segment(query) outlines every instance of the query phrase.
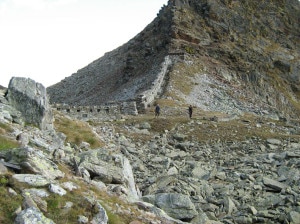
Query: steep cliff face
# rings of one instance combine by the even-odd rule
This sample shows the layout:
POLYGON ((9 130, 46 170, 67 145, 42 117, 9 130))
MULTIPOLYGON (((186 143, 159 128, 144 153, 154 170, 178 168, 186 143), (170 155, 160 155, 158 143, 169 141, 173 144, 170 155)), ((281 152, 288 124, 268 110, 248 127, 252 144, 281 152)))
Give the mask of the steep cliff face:
POLYGON ((221 101, 232 103, 231 112, 237 110, 249 111, 249 105, 286 116, 298 117, 300 113, 299 101, 300 97, 300 25, 300 3, 296 0, 273 0, 263 1, 255 0, 251 1, 217 0, 170 0, 167 6, 163 7, 154 21, 129 42, 100 58, 71 76, 47 89, 51 103, 55 102, 82 105, 98 104, 113 101, 133 99, 150 87, 159 72, 160 65, 168 54, 175 57, 166 77, 165 92, 160 96, 183 104, 194 102, 195 106, 208 110, 225 110, 226 105, 221 101))

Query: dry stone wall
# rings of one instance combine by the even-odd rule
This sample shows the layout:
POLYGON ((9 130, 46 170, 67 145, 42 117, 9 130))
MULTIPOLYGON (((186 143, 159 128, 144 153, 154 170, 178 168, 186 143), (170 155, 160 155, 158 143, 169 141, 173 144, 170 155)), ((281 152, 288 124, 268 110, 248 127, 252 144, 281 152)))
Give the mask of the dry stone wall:
POLYGON ((136 102, 137 100, 137 108, 139 112, 139 113, 143 113, 147 107, 148 107, 152 104, 156 97, 157 97, 162 94, 163 88, 166 78, 166 76, 168 72, 170 67, 176 59, 177 60, 184 57, 181 56, 183 55, 177 55, 173 54, 175 55, 170 55, 166 56, 164 61, 161 65, 161 68, 157 75, 157 78, 153 81, 151 86, 147 90, 143 92, 138 96, 137 97, 136 102))
POLYGON ((54 110, 61 111, 59 112, 65 113, 64 114, 76 119, 86 121, 95 121, 116 120, 122 118, 122 115, 136 115, 138 114, 135 101, 127 101, 129 102, 124 102, 107 104, 103 105, 85 106, 72 106, 64 104, 56 104, 52 106, 54 110))

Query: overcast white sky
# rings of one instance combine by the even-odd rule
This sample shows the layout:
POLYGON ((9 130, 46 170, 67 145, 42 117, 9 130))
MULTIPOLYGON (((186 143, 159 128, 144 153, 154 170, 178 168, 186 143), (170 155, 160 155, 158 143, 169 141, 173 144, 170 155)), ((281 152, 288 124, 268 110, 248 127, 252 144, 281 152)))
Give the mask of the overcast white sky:
POLYGON ((156 16, 162 6, 167 4, 168 0, 0 0, 0 85, 7 87, 12 76, 31 78, 47 87, 56 83, 97 59, 101 57, 104 53, 115 49, 128 41, 145 28, 156 16))

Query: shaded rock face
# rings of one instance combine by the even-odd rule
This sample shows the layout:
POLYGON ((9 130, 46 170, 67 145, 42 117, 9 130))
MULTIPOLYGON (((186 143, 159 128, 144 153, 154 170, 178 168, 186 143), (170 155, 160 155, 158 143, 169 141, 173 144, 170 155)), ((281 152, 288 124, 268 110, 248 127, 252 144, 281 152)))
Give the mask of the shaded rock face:
POLYGON ((47 94, 46 89, 43 85, 32 80, 28 78, 14 77, 10 81, 8 88, 8 92, 6 97, 8 100, 11 106, 20 111, 25 122, 31 124, 37 125, 41 130, 53 130, 53 116, 51 108, 48 102, 47 94))
MULTIPOLYGON (((136 98, 151 89, 156 79, 161 73, 161 65, 167 56, 172 56, 172 63, 168 68, 168 72, 162 85, 166 87, 174 86, 172 82, 175 72, 180 73, 181 80, 185 85, 193 87, 187 80, 192 76, 199 75, 206 75, 211 79, 221 81, 230 87, 223 98, 227 98, 238 106, 240 102, 247 105, 261 103, 258 107, 264 107, 269 111, 274 110, 285 115, 299 116, 300 73, 299 39, 300 25, 299 27, 300 4, 298 0, 270 1, 196 0, 172 0, 160 10, 157 17, 141 32, 125 44, 110 52, 58 83, 48 88, 51 103, 66 103, 72 105, 95 105, 112 101, 123 101, 136 98), (234 94, 239 91, 243 93, 239 95, 234 94), (177 69, 184 66, 182 70, 177 69)), ((216 96, 214 102, 206 101, 196 106, 210 108, 222 101, 216 96)), ((169 96, 179 96, 176 91, 164 95, 169 96)), ((212 86, 205 83, 201 83, 205 89, 212 86)), ((220 89, 217 85, 216 90, 220 89)))

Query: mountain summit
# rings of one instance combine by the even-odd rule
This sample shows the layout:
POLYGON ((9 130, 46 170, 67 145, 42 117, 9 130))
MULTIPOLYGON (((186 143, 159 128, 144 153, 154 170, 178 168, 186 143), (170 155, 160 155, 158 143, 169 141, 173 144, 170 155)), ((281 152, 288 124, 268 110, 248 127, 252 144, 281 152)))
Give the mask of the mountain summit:
POLYGON ((242 111, 247 112, 275 114, 281 116, 299 118, 300 112, 300 37, 300 4, 298 0, 269 0, 265 1, 255 0, 250 1, 242 0, 170 0, 167 5, 163 6, 154 20, 141 32, 125 44, 101 57, 60 82, 47 88, 51 103, 65 103, 71 105, 97 105, 115 101, 133 101, 142 102, 144 108, 149 106, 158 98, 180 105, 192 104, 201 109, 233 113, 242 111))

